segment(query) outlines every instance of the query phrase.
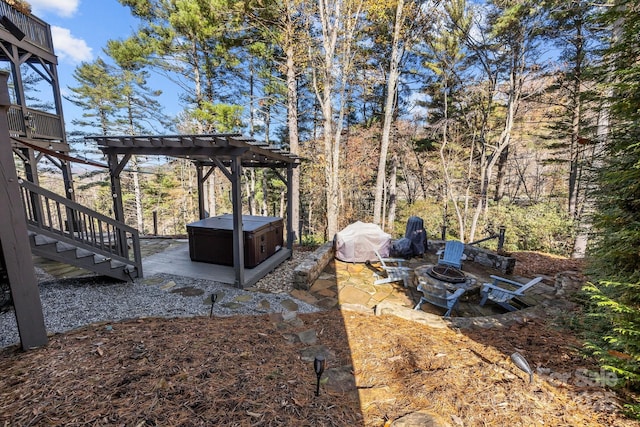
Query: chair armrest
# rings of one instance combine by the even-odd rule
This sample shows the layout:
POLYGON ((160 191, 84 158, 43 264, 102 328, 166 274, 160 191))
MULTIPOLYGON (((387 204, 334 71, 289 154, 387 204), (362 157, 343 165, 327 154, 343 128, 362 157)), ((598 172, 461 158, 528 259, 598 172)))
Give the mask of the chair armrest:
POLYGON ((494 279, 494 283, 493 284, 497 286, 499 282, 507 283, 517 287, 522 287, 524 284, 512 280, 497 276, 493 275, 489 276, 493 279, 494 279))
POLYGON ((403 258, 392 258, 384 257, 386 258, 382 258, 385 262, 389 262, 402 263, 406 262, 407 260, 403 258))
POLYGON ((488 291, 492 289, 497 291, 500 292, 512 295, 521 295, 520 289, 515 290, 511 290, 503 288, 497 285, 490 283, 484 283, 482 288, 481 293, 487 293, 488 291))
POLYGON ((452 295, 447 298, 447 299, 451 299, 458 298, 464 294, 465 293, 465 289, 463 288, 458 288, 452 295))

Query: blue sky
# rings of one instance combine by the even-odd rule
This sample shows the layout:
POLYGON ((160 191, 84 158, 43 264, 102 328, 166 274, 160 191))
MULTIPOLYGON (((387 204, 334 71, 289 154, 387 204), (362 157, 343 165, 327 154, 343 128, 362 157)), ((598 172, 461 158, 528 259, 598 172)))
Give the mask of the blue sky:
MULTIPOLYGON (((73 76, 74 69, 83 61, 90 62, 100 57, 105 58, 103 50, 109 39, 123 39, 135 32, 139 21, 130 14, 129 8, 123 6, 116 0, 28 0, 32 7, 32 14, 46 22, 51 26, 55 52, 58 58, 58 73, 63 96, 68 93, 68 87, 74 87, 78 85, 73 76)), ((178 103, 176 94, 172 92, 171 87, 165 79, 157 76, 150 81, 150 88, 163 90, 164 94, 161 98, 166 114, 175 115, 182 109, 178 103)), ((67 131, 72 128, 71 121, 82 113, 79 109, 63 99, 63 110, 67 131)))

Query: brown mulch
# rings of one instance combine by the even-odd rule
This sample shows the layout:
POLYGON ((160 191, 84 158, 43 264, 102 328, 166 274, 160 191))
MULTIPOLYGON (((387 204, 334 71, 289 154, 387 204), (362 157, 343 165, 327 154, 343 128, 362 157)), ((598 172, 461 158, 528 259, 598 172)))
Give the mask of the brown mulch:
MULTIPOLYGON (((0 351, 0 425, 11 426, 337 426, 383 426, 407 414, 425 410, 446 426, 629 426, 638 424, 623 418, 617 411, 621 405, 614 394, 595 382, 598 366, 580 355, 581 342, 551 319, 529 321, 506 328, 461 330, 438 329, 393 317, 334 310, 320 313, 302 314, 288 322, 275 315, 222 318, 144 319, 86 326, 73 332, 51 336, 49 346, 24 353, 13 348, 0 351), (316 377, 311 360, 304 356, 310 347, 296 339, 298 333, 315 329, 319 345, 327 346, 329 354, 319 396, 315 397, 316 377), (510 354, 518 350, 537 371, 534 383, 510 361, 510 354), (340 387, 340 381, 327 380, 338 367, 355 375, 355 387, 340 387)), ((543 274, 554 274, 551 265, 563 272, 561 262, 535 255, 528 255, 547 270, 543 274)))
POLYGON ((585 266, 585 259, 573 259, 565 258, 560 256, 547 254, 538 252, 527 251, 525 252, 518 252, 511 254, 516 260, 515 269, 514 274, 525 277, 534 277, 537 275, 542 275, 553 276, 559 272, 570 271, 575 271, 582 272, 585 266))

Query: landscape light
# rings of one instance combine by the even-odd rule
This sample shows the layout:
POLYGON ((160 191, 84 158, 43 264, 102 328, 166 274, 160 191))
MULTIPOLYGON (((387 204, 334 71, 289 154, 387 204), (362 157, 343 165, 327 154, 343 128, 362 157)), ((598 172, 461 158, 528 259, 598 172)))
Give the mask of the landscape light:
POLYGON ((530 383, 533 383, 533 371, 526 360, 519 352, 514 352, 511 356, 512 361, 516 364, 516 366, 528 374, 529 374, 530 379, 530 383))
POLYGON ((319 355, 315 357, 314 362, 314 370, 316 374, 317 377, 316 396, 319 396, 320 379, 323 372, 324 372, 325 366, 325 357, 321 355, 319 355))
POLYGON ((211 295, 211 306, 210 317, 214 316, 213 315, 213 311, 214 305, 217 300, 217 295, 218 294, 214 293, 212 294, 211 295))

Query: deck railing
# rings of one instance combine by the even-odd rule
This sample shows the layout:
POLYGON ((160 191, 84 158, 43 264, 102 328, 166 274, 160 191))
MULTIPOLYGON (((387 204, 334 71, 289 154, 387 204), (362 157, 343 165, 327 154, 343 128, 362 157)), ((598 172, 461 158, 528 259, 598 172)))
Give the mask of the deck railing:
POLYGON ((142 267, 139 234, 137 230, 122 223, 85 207, 64 197, 40 187, 26 180, 20 180, 22 199, 29 230, 119 261, 136 266, 138 277, 142 277, 142 267), (131 242, 131 251, 128 247, 131 242))
POLYGON ((26 115, 20 105, 12 105, 9 109, 7 115, 10 133, 15 136, 39 139, 59 140, 63 140, 62 122, 60 116, 53 114, 26 108, 26 115))
POLYGON ((54 49, 51 34, 50 25, 33 16, 22 13, 3 1, 0 0, 0 14, 5 16, 25 34, 24 40, 29 42, 37 46, 50 53, 54 53, 54 49))

